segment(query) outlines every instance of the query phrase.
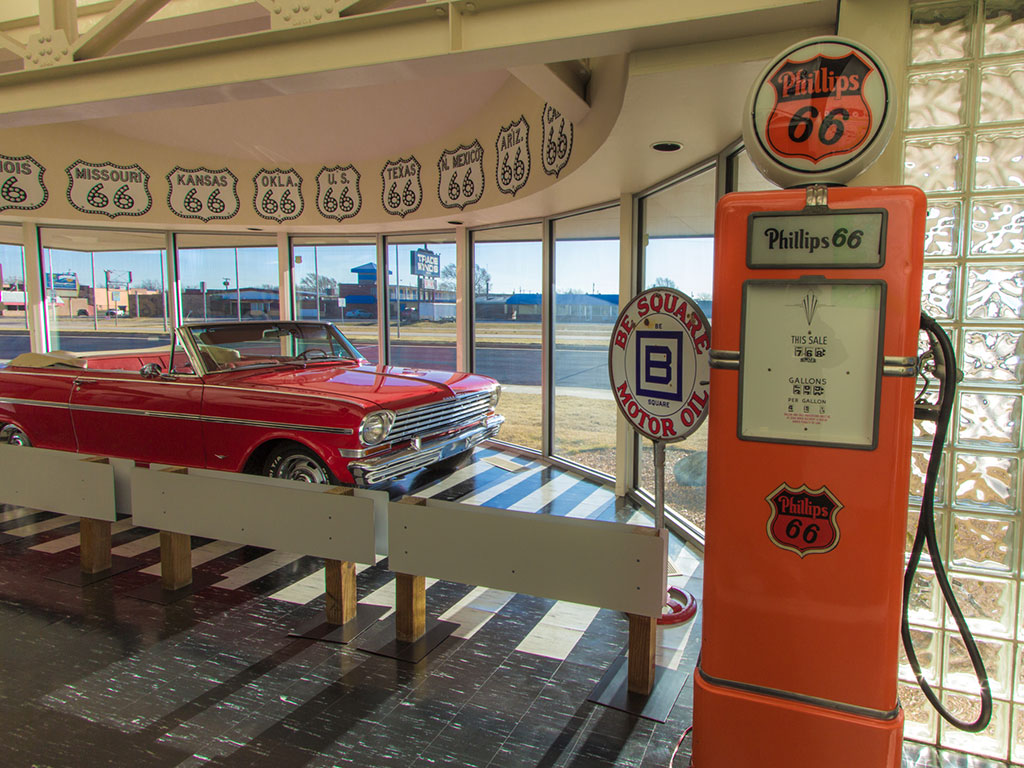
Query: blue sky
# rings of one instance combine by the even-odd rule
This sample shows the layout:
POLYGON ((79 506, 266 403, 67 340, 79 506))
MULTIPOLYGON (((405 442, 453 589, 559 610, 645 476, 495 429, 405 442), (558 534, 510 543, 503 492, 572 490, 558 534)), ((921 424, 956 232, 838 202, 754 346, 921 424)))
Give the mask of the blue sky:
MULTIPOLYGON (((236 275, 235 248, 183 249, 178 256, 184 288, 196 288, 205 280, 208 290, 223 290, 226 279, 229 288, 277 284, 277 255, 273 247, 239 248, 238 270, 236 275)), ((558 290, 618 294, 618 240, 563 240, 556 244, 556 283, 558 290)), ((707 238, 670 238, 651 240, 647 248, 647 284, 659 276, 671 279, 679 289, 692 295, 711 294, 713 239, 707 238)), ((161 285, 162 255, 160 251, 98 252, 91 258, 88 252, 50 250, 53 272, 76 272, 82 285, 102 284, 109 269, 114 280, 132 270, 132 285, 161 285)), ((541 247, 539 242, 477 243, 477 262, 490 273, 492 293, 541 292, 541 247)), ((346 284, 357 282, 350 268, 375 260, 374 245, 317 246, 316 261, 320 273, 346 284)), ((388 247, 389 266, 393 273, 397 254, 397 270, 401 284, 415 284, 415 277, 409 274, 410 253, 424 244, 402 244, 388 247)), ((0 265, 6 282, 24 277, 20 247, 0 244, 0 265)), ((297 278, 313 271, 312 246, 298 246, 295 253, 303 260, 295 265, 297 278)), ((437 244, 427 241, 424 245, 441 254, 441 264, 454 263, 455 247, 452 243, 437 244)))

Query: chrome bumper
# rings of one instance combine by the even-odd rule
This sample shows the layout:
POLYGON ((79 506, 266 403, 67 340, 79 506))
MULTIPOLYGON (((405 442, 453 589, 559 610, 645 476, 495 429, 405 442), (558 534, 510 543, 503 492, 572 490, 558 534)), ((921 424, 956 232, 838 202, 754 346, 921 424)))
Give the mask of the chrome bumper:
POLYGON ((355 461, 349 464, 348 468, 358 486, 365 487, 396 478, 459 454, 473 447, 484 440, 496 436, 505 418, 496 414, 487 418, 485 423, 461 431, 430 442, 423 442, 419 448, 410 447, 394 452, 355 461))

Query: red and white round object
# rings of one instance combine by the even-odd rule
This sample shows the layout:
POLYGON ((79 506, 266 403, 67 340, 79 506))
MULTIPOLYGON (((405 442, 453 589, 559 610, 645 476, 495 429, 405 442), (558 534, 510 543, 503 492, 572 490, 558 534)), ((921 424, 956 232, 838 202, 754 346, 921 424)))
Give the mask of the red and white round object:
POLYGON ((751 160, 766 178, 784 187, 812 184, 842 184, 852 179, 874 162, 884 149, 894 130, 896 111, 890 77, 880 58, 860 43, 836 37, 819 37, 798 43, 779 55, 758 76, 748 96, 743 123, 743 138, 751 160))
POLYGON ((654 440, 669 442, 682 440, 698 428, 708 413, 710 325, 696 301, 678 291, 666 288, 651 288, 637 295, 621 310, 614 328, 609 348, 609 375, 614 397, 620 410, 635 430, 654 440))

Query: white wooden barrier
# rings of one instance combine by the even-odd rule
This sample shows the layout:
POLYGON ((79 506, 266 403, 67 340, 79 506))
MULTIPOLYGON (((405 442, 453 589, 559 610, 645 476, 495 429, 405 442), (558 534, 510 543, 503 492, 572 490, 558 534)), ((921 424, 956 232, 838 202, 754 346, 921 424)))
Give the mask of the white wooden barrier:
POLYGON ((667 574, 667 531, 627 524, 535 514, 428 499, 417 503, 393 502, 389 508, 390 570, 602 607, 644 616, 659 617, 664 603, 667 574))
POLYGON ((114 467, 109 460, 76 453, 10 445, 0 445, 0 502, 41 510, 105 521, 115 521, 116 515, 114 467))
POLYGON ((132 474, 132 509, 135 523, 162 531, 219 539, 330 559, 372 564, 376 561, 374 499, 344 495, 347 489, 223 472, 193 469, 147 469, 136 467, 132 474))

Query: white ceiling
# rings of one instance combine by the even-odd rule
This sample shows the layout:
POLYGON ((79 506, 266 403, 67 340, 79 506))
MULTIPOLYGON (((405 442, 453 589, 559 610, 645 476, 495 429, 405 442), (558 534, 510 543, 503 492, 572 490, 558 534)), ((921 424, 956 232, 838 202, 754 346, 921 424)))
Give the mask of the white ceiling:
POLYGON ((225 102, 215 104, 132 113, 86 121, 91 128, 172 148, 236 159, 275 164, 329 164, 344 156, 347 162, 406 153, 409 149, 441 138, 476 115, 481 105, 487 103, 511 75, 502 70, 465 73, 447 77, 395 81, 386 86, 376 85, 225 102))

